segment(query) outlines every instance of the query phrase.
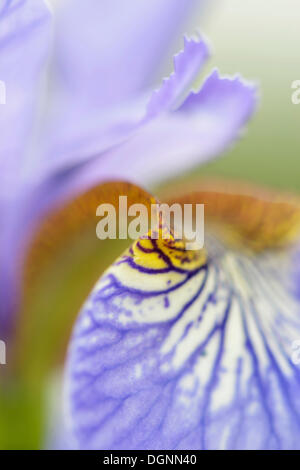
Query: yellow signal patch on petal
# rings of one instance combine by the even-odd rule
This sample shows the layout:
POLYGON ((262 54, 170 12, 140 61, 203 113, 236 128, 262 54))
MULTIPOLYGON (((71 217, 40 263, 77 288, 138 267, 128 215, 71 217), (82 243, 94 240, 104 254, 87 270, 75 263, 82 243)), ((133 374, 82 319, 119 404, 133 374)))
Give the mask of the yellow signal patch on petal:
POLYGON ((204 264, 207 259, 205 250, 186 250, 184 241, 176 239, 172 233, 170 232, 169 238, 163 238, 161 233, 158 239, 151 239, 151 232, 149 232, 148 238, 142 238, 135 242, 131 248, 130 252, 137 265, 144 268, 152 269, 156 271, 165 270, 172 266, 177 269, 181 269, 185 271, 191 271, 204 264))

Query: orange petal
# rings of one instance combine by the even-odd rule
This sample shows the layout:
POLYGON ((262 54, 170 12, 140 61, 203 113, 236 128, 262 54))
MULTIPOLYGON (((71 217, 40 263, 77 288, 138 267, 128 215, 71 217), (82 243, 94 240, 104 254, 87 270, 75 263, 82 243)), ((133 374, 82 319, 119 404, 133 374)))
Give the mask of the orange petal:
POLYGON ((171 204, 175 202, 182 204, 191 204, 200 203, 205 204, 205 221, 208 228, 214 228, 215 233, 220 234, 226 242, 234 246, 242 247, 256 251, 282 247, 295 241, 300 236, 300 199, 288 194, 282 194, 247 184, 239 183, 232 181, 219 181, 215 180, 206 182, 202 181, 190 184, 183 183, 173 185, 160 191, 159 196, 162 201, 171 204))

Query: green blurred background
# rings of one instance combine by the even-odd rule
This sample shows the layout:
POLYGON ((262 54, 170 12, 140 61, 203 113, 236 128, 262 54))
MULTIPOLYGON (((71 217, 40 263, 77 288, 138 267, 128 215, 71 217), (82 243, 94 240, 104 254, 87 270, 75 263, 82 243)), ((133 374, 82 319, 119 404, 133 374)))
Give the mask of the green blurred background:
POLYGON ((260 101, 258 110, 247 130, 245 136, 222 158, 199 169, 197 173, 206 176, 216 175, 245 179, 279 188, 296 191, 300 191, 300 105, 293 104, 291 100, 292 90, 291 85, 294 80, 300 79, 300 0, 215 0, 209 3, 208 10, 200 22, 201 32, 207 36, 212 47, 212 58, 205 70, 206 75, 213 66, 217 66, 223 74, 234 74, 238 71, 246 78, 258 82, 260 93, 260 101))

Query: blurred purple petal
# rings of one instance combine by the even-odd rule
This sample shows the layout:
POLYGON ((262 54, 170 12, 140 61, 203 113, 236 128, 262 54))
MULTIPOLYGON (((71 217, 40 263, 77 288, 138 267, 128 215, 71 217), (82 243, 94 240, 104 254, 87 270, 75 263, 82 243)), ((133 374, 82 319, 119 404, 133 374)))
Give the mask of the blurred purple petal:
MULTIPOLYGON (((81 160, 82 154, 79 146, 79 153, 72 154, 72 165, 67 166, 64 158, 61 164, 63 191, 66 194, 82 190, 102 179, 125 179, 145 185, 153 184, 186 171, 193 166, 201 163, 223 151, 239 137, 244 126, 254 111, 256 101, 255 96, 255 88, 238 77, 232 79, 220 77, 216 70, 206 80, 199 92, 191 92, 183 103, 178 108, 174 109, 184 92, 189 93, 186 88, 201 69, 207 54, 207 48, 203 40, 185 40, 184 50, 176 57, 175 70, 170 79, 165 81, 161 89, 153 93, 142 117, 129 127, 126 132, 122 133, 123 128, 112 127, 111 132, 115 132, 115 139, 119 134, 120 142, 99 154, 88 154, 89 160, 85 165, 81 160)), ((54 179, 54 192, 59 189, 54 179)), ((52 192, 50 187, 47 192, 50 198, 52 192)))
MULTIPOLYGON (((63 152, 55 152, 60 158, 55 161, 47 160, 44 170, 45 176, 57 173, 57 178, 52 179, 46 190, 42 189, 50 201, 53 192, 53 197, 58 197, 61 181, 65 194, 74 193, 100 181, 104 179, 114 179, 118 178, 139 181, 140 176, 143 183, 145 179, 138 169, 139 163, 136 159, 136 155, 140 154, 140 162, 146 172, 150 182, 158 178, 155 159, 155 143, 150 135, 151 143, 150 149, 146 150, 143 142, 139 143, 139 136, 146 137, 150 123, 161 115, 163 122, 165 114, 173 108, 189 91, 189 87, 201 69, 208 55, 207 45, 200 39, 184 39, 184 49, 174 57, 174 71, 169 79, 165 79, 161 88, 153 93, 147 102, 145 98, 128 103, 124 107, 117 110, 115 108, 103 115, 97 123, 94 134, 100 136, 96 139, 82 139, 82 130, 78 129, 78 139, 74 137, 70 148, 65 146, 63 152), (120 161, 119 154, 126 155, 126 160, 120 161), (148 174, 149 165, 153 167, 152 172, 148 174), (131 153, 127 151, 127 146, 132 146, 131 153), (145 153, 154 149, 148 157, 145 153), (136 168, 130 166, 135 162, 136 168), (85 166, 85 159, 89 160, 85 166)), ((57 129, 56 133, 61 131, 64 135, 68 130, 67 123, 61 130, 57 129)), ((160 177, 164 178, 170 173, 168 168, 160 177)), ((160 129, 160 122, 158 119, 158 128, 160 129)), ((162 132, 162 146, 164 137, 162 132)), ((80 126, 80 121, 76 124, 80 126)))
MULTIPOLYGON (((10 313, 11 303, 15 297, 15 293, 10 283, 14 277, 13 270, 12 254, 15 248, 12 242, 13 228, 12 220, 19 215, 14 202, 17 193, 20 189, 22 176, 26 166, 26 162, 34 131, 34 121, 41 82, 45 68, 51 36, 51 20, 50 13, 43 1, 37 0, 7 0, 1 3, 0 12, 0 80, 5 83, 6 95, 6 104, 0 104, 0 125, 1 133, 0 156, 0 172, 1 176, 0 195, 0 214, 3 221, 0 236, 0 293, 1 303, 0 312, 1 332, 3 337, 5 330, 6 316, 10 313)), ((20 238, 20 231, 13 236, 20 238)))
POLYGON ((0 79, 5 83, 6 91, 6 104, 0 104, 0 111, 1 143, 0 149, 1 193, 3 197, 10 197, 7 193, 8 189, 20 174, 24 163, 24 157, 32 136, 34 115, 36 109, 38 96, 46 59, 49 52, 50 32, 50 14, 44 2, 39 0, 5 0, 0 9, 0 79))
POLYGON ((195 15, 195 7, 204 4, 201 0, 137 0, 126 2, 122 0, 87 0, 83 2, 79 0, 67 1, 66 6, 58 10, 56 62, 58 77, 73 96, 74 101, 79 99, 102 108, 125 101, 153 85, 154 78, 158 78, 158 72, 176 37, 180 37, 184 30, 188 19, 192 11, 195 15))
POLYGON ((183 104, 175 111, 162 113, 142 127, 126 141, 122 144, 106 152, 97 160, 86 167, 82 174, 82 182, 94 179, 97 173, 109 177, 118 177, 128 178, 132 181, 148 185, 158 182, 176 175, 208 160, 228 148, 241 134, 242 129, 249 119, 255 108, 256 100, 254 87, 237 78, 232 79, 219 77, 216 71, 208 77, 200 91, 196 93, 192 92, 183 104))
POLYGON ((99 153, 124 139, 143 115, 149 92, 158 81, 158 72, 162 72, 169 51, 173 49, 175 39, 181 37, 185 30, 187 20, 198 6, 202 7, 206 0, 135 0, 128 2, 121 0, 88 0, 84 2, 73 0, 57 11, 56 41, 52 74, 54 78, 48 105, 50 111, 46 121, 46 129, 41 141, 47 153, 47 160, 52 159, 56 164, 87 159, 92 154, 99 153))

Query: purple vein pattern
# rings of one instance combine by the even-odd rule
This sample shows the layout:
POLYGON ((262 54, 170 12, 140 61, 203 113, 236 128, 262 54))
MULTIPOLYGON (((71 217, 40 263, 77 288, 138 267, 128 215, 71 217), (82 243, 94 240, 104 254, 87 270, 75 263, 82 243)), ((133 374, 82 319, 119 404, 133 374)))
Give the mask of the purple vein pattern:
POLYGON ((300 448, 300 366, 292 357, 292 342, 300 338, 299 299, 293 296, 292 280, 289 276, 289 263, 286 253, 251 255, 238 254, 232 251, 225 251, 191 263, 187 258, 166 254, 156 245, 142 253, 138 244, 108 270, 99 281, 83 308, 75 328, 69 354, 66 388, 69 427, 74 445, 79 448, 108 449, 287 449, 300 448), (140 259, 152 256, 151 262, 141 265, 140 259))

